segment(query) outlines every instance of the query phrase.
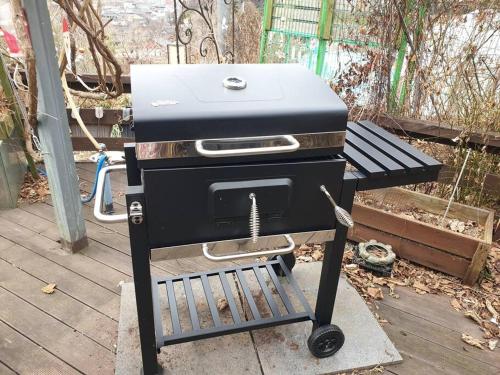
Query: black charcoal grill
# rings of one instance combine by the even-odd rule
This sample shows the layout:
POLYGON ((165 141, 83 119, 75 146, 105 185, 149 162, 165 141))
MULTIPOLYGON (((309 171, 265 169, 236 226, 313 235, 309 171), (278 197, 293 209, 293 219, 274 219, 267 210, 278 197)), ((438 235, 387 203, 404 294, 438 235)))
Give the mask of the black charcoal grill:
POLYGON ((127 215, 106 215, 101 212, 102 188, 106 173, 122 166, 112 166, 102 170, 96 199, 95 216, 102 221, 128 220, 129 228, 144 373, 151 374, 158 372, 156 353, 163 346, 260 328, 311 320, 314 328, 307 344, 316 357, 329 357, 341 348, 345 339, 339 327, 330 325, 350 216, 341 209, 351 210, 355 191, 428 181, 436 178, 441 164, 368 121, 348 124, 346 106, 322 80, 304 68, 296 65, 142 65, 132 67, 132 94, 136 143, 125 146, 128 191, 126 197, 128 211, 127 215), (315 310, 311 309, 291 273, 295 261, 292 251, 297 244, 327 242, 315 310), (268 261, 161 279, 151 277, 150 261, 195 256, 203 255, 214 262, 266 256, 268 261), (201 327, 192 286, 194 279, 201 282, 213 324, 209 328, 201 327), (221 321, 209 280, 218 277, 232 316, 232 324, 225 324, 221 321), (181 284, 187 302, 192 330, 181 325, 174 288, 181 284), (264 316, 253 298, 247 278, 249 273, 254 276, 267 302, 271 316, 264 316), (233 277, 238 281, 240 292, 245 298, 252 316, 241 316, 229 282, 233 277), (168 301, 170 320, 168 328, 163 320, 160 301, 163 297, 168 301), (285 309, 279 308, 272 294, 272 288, 285 309), (345 172, 347 161, 355 167, 354 171, 345 172))

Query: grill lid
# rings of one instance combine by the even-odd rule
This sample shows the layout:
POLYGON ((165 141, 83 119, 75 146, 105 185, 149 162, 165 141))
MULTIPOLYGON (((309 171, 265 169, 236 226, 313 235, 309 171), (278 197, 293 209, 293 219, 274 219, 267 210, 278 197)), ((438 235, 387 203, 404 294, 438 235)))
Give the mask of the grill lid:
POLYGON ((256 65, 135 65, 131 67, 132 96, 136 142, 144 142, 278 135, 345 131, 347 118, 347 108, 341 100, 328 86, 324 81, 305 68, 298 65, 260 64, 256 65))

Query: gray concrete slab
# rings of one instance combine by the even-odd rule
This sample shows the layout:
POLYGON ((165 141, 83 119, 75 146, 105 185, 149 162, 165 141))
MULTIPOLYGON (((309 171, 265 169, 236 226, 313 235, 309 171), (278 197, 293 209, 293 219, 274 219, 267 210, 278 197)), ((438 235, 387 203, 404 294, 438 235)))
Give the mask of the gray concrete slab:
MULTIPOLYGON (((347 337, 344 346, 335 356, 319 360, 311 355, 307 348, 306 342, 311 330, 311 322, 306 322, 243 333, 165 347, 159 355, 159 361, 169 374, 318 374, 344 372, 356 369, 373 367, 380 364, 399 363, 402 359, 356 290, 341 278, 333 322, 341 327, 347 337)), ((115 372, 117 375, 138 374, 141 366, 140 351, 133 283, 127 283, 122 286, 122 297, 115 372)), ((293 272, 311 305, 314 306, 321 265, 321 262, 296 265, 293 272)), ((197 304, 201 327, 212 325, 206 302, 200 297, 202 293, 201 283, 194 283, 193 290, 197 304)), ((247 277, 251 289, 256 291, 253 296, 264 317, 269 309, 262 294, 257 291, 255 278, 249 273, 247 277)), ((160 304, 164 313, 162 318, 165 335, 170 330, 168 306, 165 296, 161 296, 160 304)), ((189 329, 189 319, 185 300, 178 305, 182 329, 189 329)), ((211 281, 211 287, 216 299, 223 296, 220 286, 211 281)), ((221 320, 227 323, 231 321, 229 308, 220 313, 221 320)), ((241 317, 247 310, 245 300, 237 305, 241 317)), ((178 287, 175 291, 178 300, 183 300, 183 289, 178 287)), ((297 309, 299 305, 292 297, 292 302, 297 309)), ((231 286, 236 292, 234 281, 231 286)), ((270 289, 274 289, 269 281, 270 289)))
MULTIPOLYGON (((362 298, 352 286, 342 277, 339 283, 338 293, 332 322, 341 328, 345 336, 344 346, 334 356, 320 360, 312 356, 307 347, 307 340, 311 332, 312 323, 307 322, 275 327, 269 329, 257 330, 252 333, 263 371, 267 374, 326 374, 350 371, 354 369, 370 368, 379 365, 395 364, 401 362, 402 358, 369 309, 362 298)), ((294 276, 310 304, 314 309, 322 262, 299 264, 293 271, 294 276)))
MULTIPOLYGON (((231 335, 175 345, 162 348, 161 352, 158 356, 159 362, 168 374, 262 374, 260 366, 250 333, 240 333, 231 335)), ((139 375, 142 364, 140 353, 140 348, 135 301, 134 287, 132 283, 124 283, 122 287, 120 319, 118 331, 118 339, 115 370, 116 375, 139 375)), ((185 328, 189 318, 186 304, 182 303, 179 307, 179 313, 182 327, 185 328)), ((198 310, 201 316, 200 322, 202 326, 207 320, 209 312, 197 305, 198 310)), ((221 315, 221 320, 226 323, 230 322, 229 310, 225 310, 221 315)), ((175 291, 177 299, 183 299, 183 292, 176 287, 175 291)), ((167 332, 168 321, 165 313, 163 319, 165 330, 167 332)), ((221 292, 216 287, 212 286, 216 299, 221 292)), ((202 290, 193 285, 193 291, 195 295, 202 290)), ((162 304, 167 302, 161 300, 162 304)))

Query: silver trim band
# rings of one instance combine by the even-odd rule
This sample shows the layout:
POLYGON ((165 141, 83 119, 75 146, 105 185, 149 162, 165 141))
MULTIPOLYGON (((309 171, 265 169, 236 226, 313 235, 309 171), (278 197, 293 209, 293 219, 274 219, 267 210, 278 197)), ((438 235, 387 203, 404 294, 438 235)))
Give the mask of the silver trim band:
MULTIPOLYGON (((251 238, 245 238, 212 242, 206 243, 207 250, 214 256, 230 254, 247 254, 258 251, 261 249, 269 249, 282 247, 290 245, 282 234, 280 235, 260 236, 255 244, 251 238)), ((183 258, 203 256, 202 245, 201 243, 192 244, 160 248, 151 249, 151 261, 169 260, 183 258)), ((335 235, 335 229, 306 232, 301 232, 289 234, 293 242, 297 245, 309 243, 321 243, 333 240, 335 235)))
MULTIPOLYGON (((214 142, 220 141, 227 144, 227 139, 208 139, 206 140, 184 140, 136 143, 136 156, 138 160, 149 160, 162 159, 181 158, 198 157, 202 156, 197 150, 196 143, 207 141, 214 142)), ((291 135, 300 145, 293 151, 306 150, 322 148, 334 148, 343 147, 345 140, 345 131, 336 131, 332 132, 296 134, 291 135)), ((264 142, 268 143, 271 138, 278 138, 282 136, 271 137, 267 136, 261 137, 253 137, 229 138, 241 142, 248 140, 252 142, 257 142, 260 138, 264 142)), ((252 147, 247 150, 251 151, 252 147)))

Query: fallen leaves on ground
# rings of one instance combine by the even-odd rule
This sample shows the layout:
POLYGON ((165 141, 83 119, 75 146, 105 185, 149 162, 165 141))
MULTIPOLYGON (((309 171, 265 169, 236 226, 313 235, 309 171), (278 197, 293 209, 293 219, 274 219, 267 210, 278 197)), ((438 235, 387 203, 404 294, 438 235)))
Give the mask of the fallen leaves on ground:
POLYGON ((19 202, 25 202, 34 203, 44 201, 47 196, 50 195, 47 178, 42 176, 40 176, 36 181, 29 172, 25 174, 24 182, 21 188, 19 195, 19 202))
MULTIPOLYGON (((471 287, 463 284, 460 279, 420 266, 399 258, 395 261, 391 277, 379 277, 353 263, 354 252, 352 243, 347 243, 344 255, 342 268, 349 281, 356 289, 368 304, 384 298, 386 293, 392 298, 399 298, 397 287, 409 287, 421 294, 438 294, 450 297, 450 305, 454 309, 478 324, 483 333, 484 346, 487 343, 488 348, 497 348, 495 341, 500 338, 499 312, 500 308, 500 248, 492 247, 488 259, 486 267, 483 271, 480 280, 476 285, 471 287)), ((303 261, 310 262, 315 260, 315 258, 322 259, 318 252, 324 253, 324 246, 315 244, 316 245, 303 245, 295 251, 299 263, 303 261), (313 258, 313 252, 317 252, 313 258)))
POLYGON ((226 299, 227 298, 219 298, 217 301, 217 308, 219 311, 223 311, 224 310, 228 307, 228 303, 226 299))
POLYGON ((413 288, 414 287, 416 292, 420 294, 430 293, 431 292, 430 288, 426 286, 426 285, 419 281, 415 281, 413 284, 413 288))
POLYGON ((453 298, 450 302, 450 303, 452 306, 456 311, 460 311, 461 307, 461 305, 459 301, 455 298, 453 298))
POLYGON ((475 338, 470 335, 462 333, 462 340, 469 345, 476 347, 480 349, 484 349, 483 344, 484 346, 485 342, 479 339, 475 338))
MULTIPOLYGON (((377 366, 369 369, 355 370, 349 374, 351 375, 371 375, 382 374, 384 371, 384 367, 379 365, 377 366)), ((347 373, 343 373, 344 375, 347 373)))
POLYGON ((381 300, 384 298, 382 290, 380 288, 368 287, 367 289, 367 293, 371 296, 370 297, 376 300, 381 300))
POLYGON ((46 294, 50 294, 54 293, 54 292, 56 288, 56 284, 55 283, 51 283, 41 288, 41 291, 46 294))
POLYGON ((497 345, 499 340, 497 339, 492 339, 488 341, 488 345, 489 349, 493 351, 493 349, 494 351, 497 345))
MULTIPOLYGON (((364 191, 362 192, 357 192, 355 198, 355 202, 388 212, 389 212, 409 220, 414 220, 440 227, 442 224, 442 216, 414 206, 409 202, 403 200, 399 201, 395 200, 383 199, 380 194, 374 191, 364 191)), ((444 224, 446 228, 452 231, 478 238, 482 238, 484 234, 484 226, 473 220, 468 220, 464 221, 453 218, 445 220, 444 224)))

